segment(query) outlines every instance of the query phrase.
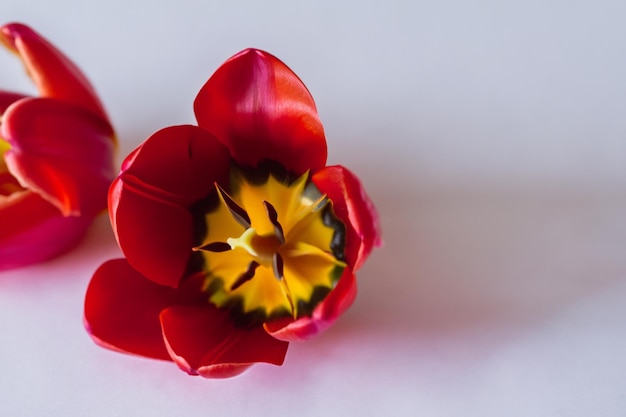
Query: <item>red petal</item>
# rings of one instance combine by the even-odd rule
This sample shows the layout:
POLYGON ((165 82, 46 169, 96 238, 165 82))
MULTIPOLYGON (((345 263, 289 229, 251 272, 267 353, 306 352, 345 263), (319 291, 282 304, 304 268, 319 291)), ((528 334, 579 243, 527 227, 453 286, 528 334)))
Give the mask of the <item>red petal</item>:
POLYGON ((123 171, 110 188, 109 203, 111 221, 119 243, 130 264, 145 276, 157 283, 175 287, 184 273, 193 245, 192 217, 188 209, 193 203, 206 196, 214 187, 215 182, 224 182, 228 178, 230 159, 227 149, 208 133, 195 126, 173 126, 157 132, 127 158, 123 165, 123 171))
POLYGON ((19 100, 28 97, 24 95, 17 93, 0 90, 0 115, 3 115, 6 110, 10 105, 19 100))
POLYGON ((253 49, 247 49, 232 57, 219 68, 201 89, 194 103, 195 114, 200 126, 214 134, 217 138, 228 146, 234 159, 241 164, 255 166, 265 158, 279 162, 287 169, 299 175, 309 170, 314 171, 321 169, 325 164, 327 151, 323 129, 312 97, 300 79, 282 62, 268 53, 253 49))
POLYGON ((102 346, 115 350, 154 358, 171 360, 163 341, 159 316, 162 310, 174 304, 200 301, 205 297, 200 291, 191 289, 182 291, 158 285, 145 278, 131 267, 124 259, 116 259, 104 263, 95 273, 88 287, 85 300, 85 326, 95 342, 102 346))
POLYGON ((53 99, 26 98, 14 103, 4 114, 0 132, 1 136, 11 144, 11 149, 4 155, 10 172, 17 178, 22 186, 33 190, 56 206, 66 215, 93 214, 106 208, 107 191, 114 174, 112 130, 107 123, 78 107, 53 99))
POLYGON ((74 63, 70 61, 67 57, 49 42, 36 32, 23 24, 14 23, 5 25, 0 28, 0 42, 20 57, 28 73, 43 97, 52 97, 76 104, 92 112, 106 120, 107 116, 93 88, 87 79, 74 63))
POLYGON ((287 352, 288 343, 277 340, 268 335, 262 327, 238 328, 233 325, 227 310, 220 310, 209 304, 202 306, 174 306, 162 311, 161 318, 163 333, 170 355, 180 368, 192 375, 199 375, 209 378, 225 378, 234 376, 244 371, 254 363, 263 362, 281 365, 287 352))
POLYGON ((341 314, 347 310, 356 298, 357 288, 355 277, 352 271, 346 268, 337 285, 319 305, 315 308, 311 317, 304 317, 294 321, 290 320, 276 321, 269 322, 265 324, 265 329, 269 334, 277 339, 287 341, 292 341, 305 340, 319 333, 329 327, 341 314))
POLYGON ((346 225, 346 248, 345 253, 348 264, 356 271, 366 259, 374 247, 382 244, 381 232, 379 223, 378 214, 373 204, 356 176, 346 168, 342 166, 329 166, 313 175, 312 180, 322 193, 326 194, 332 202, 335 213, 346 225))
POLYGON ((10 197, 0 197, 0 270, 18 267, 43 261, 54 257, 74 247, 82 237, 91 222, 92 217, 64 217, 58 209, 31 191, 14 192, 10 197))

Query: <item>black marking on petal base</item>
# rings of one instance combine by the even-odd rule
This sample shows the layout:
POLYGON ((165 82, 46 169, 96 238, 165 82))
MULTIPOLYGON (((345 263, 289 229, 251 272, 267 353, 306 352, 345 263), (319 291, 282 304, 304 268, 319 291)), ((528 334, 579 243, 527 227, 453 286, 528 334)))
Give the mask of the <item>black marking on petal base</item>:
POLYGON ((241 275, 239 277, 232 285, 230 289, 231 291, 235 290, 245 283, 253 278, 256 270, 260 265, 257 261, 251 261, 248 266, 247 270, 241 275))
MULTIPOLYGON (((192 230, 193 243, 192 248, 197 247, 203 243, 207 235, 208 229, 206 222, 206 213, 212 212, 219 206, 220 202, 218 195, 217 190, 213 189, 205 198, 201 199, 194 203, 189 208, 189 212, 191 213, 193 225, 192 230)), ((206 261, 203 255, 200 251, 192 250, 184 275, 182 276, 187 277, 206 269, 205 267, 206 261)))
POLYGON ((232 249, 230 245, 228 243, 224 242, 214 242, 198 247, 199 250, 203 250, 213 252, 224 252, 232 249))
POLYGON ((321 301, 325 299, 328 294, 330 293, 331 289, 326 287, 320 286, 316 286, 313 290, 311 297, 308 301, 302 300, 298 300, 298 318, 306 316, 311 317, 315 308, 321 301))
POLYGON ((325 205, 322 214, 322 220, 325 225, 332 228, 334 231, 332 239, 330 244, 330 248, 335 258, 341 261, 345 261, 345 254, 344 252, 345 248, 346 228, 343 222, 336 217, 333 208, 332 203, 325 205))
MULTIPOLYGON (((270 175, 280 182, 286 184, 290 184, 300 176, 288 171, 279 163, 275 161, 267 159, 265 159, 254 167, 248 166, 237 166, 239 173, 243 175, 246 181, 254 185, 261 185, 267 182, 270 175)), ((231 179, 231 186, 236 182, 231 179)))
POLYGON ((270 221, 273 225, 275 234, 279 241, 281 245, 285 243, 285 239, 283 229, 281 225, 278 221, 278 215, 276 210, 272 204, 264 200, 263 199, 263 204, 266 210, 268 217, 270 221))
POLYGON ((251 228, 251 221, 249 216, 245 209, 240 206, 217 184, 216 185, 226 204, 232 216, 240 225, 246 229, 251 228))
MULTIPOLYGON (((237 328, 249 328, 258 326, 268 321, 281 318, 291 317, 291 313, 287 308, 281 307, 273 311, 268 314, 263 308, 257 308, 250 311, 244 312, 244 298, 240 295, 233 295, 223 304, 218 307, 230 311, 230 317, 237 328)), ((205 291, 210 295, 227 291, 225 287, 223 279, 219 277, 213 277, 205 291)))

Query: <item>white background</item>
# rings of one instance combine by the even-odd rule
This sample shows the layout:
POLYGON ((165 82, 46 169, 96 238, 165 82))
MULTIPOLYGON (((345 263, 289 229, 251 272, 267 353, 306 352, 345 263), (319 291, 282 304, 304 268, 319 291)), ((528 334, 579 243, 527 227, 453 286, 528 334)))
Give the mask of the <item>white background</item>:
MULTIPOLYGON (((234 379, 216 381, 186 376, 172 364, 118 354, 95 346, 82 328, 82 299, 91 274, 100 263, 119 254, 106 217, 98 219, 81 245, 72 253, 47 263, 0 274, 0 416, 225 416, 250 415, 349 416, 622 416, 626 411, 626 19, 624 1, 353 1, 156 1, 2 0, 0 22, 23 21, 42 33, 75 60, 95 85, 116 126, 121 144, 120 159, 155 130, 172 124, 193 123, 192 101, 202 84, 224 60, 248 46, 264 49, 280 57, 303 79, 316 99, 329 143, 329 162, 347 165, 361 176, 381 214, 386 246, 374 254, 359 274, 360 294, 352 309, 329 331, 309 342, 291 345, 284 367, 261 365, 234 379)), ((34 92, 15 57, 0 50, 0 88, 34 92)))

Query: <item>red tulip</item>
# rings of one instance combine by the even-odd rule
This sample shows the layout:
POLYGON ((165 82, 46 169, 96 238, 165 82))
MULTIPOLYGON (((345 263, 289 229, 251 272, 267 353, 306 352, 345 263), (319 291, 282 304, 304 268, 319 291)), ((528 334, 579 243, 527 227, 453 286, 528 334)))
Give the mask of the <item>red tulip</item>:
POLYGON ((115 175, 113 157, 115 142, 113 131, 102 106, 89 82, 75 65, 49 42, 27 26, 15 23, 0 27, 0 41, 20 58, 39 91, 40 97, 30 97, 0 90, 0 270, 42 261, 63 253, 78 242, 96 215, 106 209, 108 187, 115 175))
POLYGON ((282 364, 289 341, 305 339, 325 329, 350 306, 357 292, 354 274, 380 240, 377 213, 356 176, 342 166, 326 166, 326 140, 312 97, 297 76, 273 55, 249 48, 225 62, 200 90, 194 105, 198 126, 172 126, 156 132, 127 158, 109 193, 110 219, 125 258, 107 262, 95 272, 86 294, 85 323, 95 342, 108 348, 149 357, 171 360, 189 374, 211 377, 234 377, 256 362, 282 364))

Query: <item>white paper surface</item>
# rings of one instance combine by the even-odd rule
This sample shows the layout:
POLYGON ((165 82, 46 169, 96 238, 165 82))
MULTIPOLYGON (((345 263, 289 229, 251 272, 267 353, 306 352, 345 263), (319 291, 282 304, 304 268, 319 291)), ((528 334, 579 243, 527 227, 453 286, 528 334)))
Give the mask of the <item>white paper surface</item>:
MULTIPOLYGON (((309 342, 292 344, 283 367, 260 365, 237 378, 217 381, 188 376, 169 363, 122 355, 95 346, 82 327, 82 300, 92 272, 104 261, 120 255, 105 215, 98 219, 83 242, 72 253, 47 263, 0 274, 0 416, 248 415, 357 416, 622 416, 626 407, 626 145, 626 25, 626 3, 550 1, 341 2, 93 1, 40 1, 4 0, 0 6, 2 22, 21 21, 41 32, 79 64, 96 87, 119 133, 120 159, 153 132, 171 124, 193 123, 192 102, 201 85, 224 60, 249 45, 269 51, 285 61, 303 80, 315 97, 329 143, 329 162, 347 165, 360 176, 380 211, 386 245, 359 271, 360 293, 355 305, 327 332, 309 342)), ((0 50, 0 88, 34 92, 15 57, 0 50)))

